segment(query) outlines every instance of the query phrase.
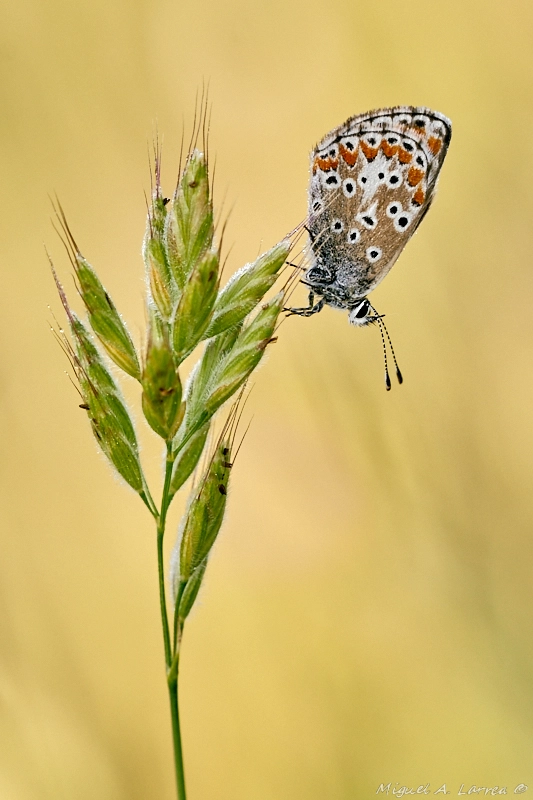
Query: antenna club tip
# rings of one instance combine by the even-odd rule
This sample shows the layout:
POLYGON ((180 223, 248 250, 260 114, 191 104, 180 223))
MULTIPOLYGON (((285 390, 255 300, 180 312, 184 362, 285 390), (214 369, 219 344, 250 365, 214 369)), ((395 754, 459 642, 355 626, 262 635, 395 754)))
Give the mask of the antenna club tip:
POLYGON ((402 384, 403 382, 403 377, 401 372, 397 367, 396 372, 397 379, 399 384, 402 384))
POLYGON ((385 373, 385 380, 386 390, 389 391, 391 390, 391 382, 388 371, 386 372, 385 373))

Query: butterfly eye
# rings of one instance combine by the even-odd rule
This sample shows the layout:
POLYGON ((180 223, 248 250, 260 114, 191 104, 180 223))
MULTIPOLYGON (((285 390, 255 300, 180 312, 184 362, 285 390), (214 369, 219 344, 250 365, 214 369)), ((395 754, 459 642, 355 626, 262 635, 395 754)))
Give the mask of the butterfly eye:
POLYGON ((354 244, 358 242, 361 236, 360 231, 356 228, 352 228, 348 233, 347 237, 347 241, 352 244, 354 244))
POLYGON ((401 232, 407 229, 410 224, 412 219, 410 215, 404 212, 396 218, 394 222, 394 226, 397 231, 401 232))
POLYGON ((343 222, 339 219, 334 219, 331 225, 331 230, 337 233, 339 233, 343 231, 344 227, 343 222))
POLYGON ((362 319, 367 316, 370 309, 370 305, 369 301, 365 299, 361 304, 353 309, 352 314, 356 319, 362 319))
POLYGON ((387 216, 392 219, 398 215, 402 210, 402 205, 397 202, 392 202, 387 206, 386 212, 387 216))

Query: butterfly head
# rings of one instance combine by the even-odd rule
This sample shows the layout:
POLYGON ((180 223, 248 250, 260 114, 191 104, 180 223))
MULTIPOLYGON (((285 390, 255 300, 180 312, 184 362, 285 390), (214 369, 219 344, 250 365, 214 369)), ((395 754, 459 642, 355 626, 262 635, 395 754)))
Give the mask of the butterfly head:
POLYGON ((350 308, 349 315, 349 322, 355 326, 362 327, 376 322, 380 323, 384 315, 379 315, 371 304, 367 298, 362 298, 357 303, 357 304, 350 308))
POLYGON ((374 321, 376 318, 371 305, 367 298, 363 298, 360 302, 349 311, 349 322, 354 325, 361 327, 369 324, 374 321))

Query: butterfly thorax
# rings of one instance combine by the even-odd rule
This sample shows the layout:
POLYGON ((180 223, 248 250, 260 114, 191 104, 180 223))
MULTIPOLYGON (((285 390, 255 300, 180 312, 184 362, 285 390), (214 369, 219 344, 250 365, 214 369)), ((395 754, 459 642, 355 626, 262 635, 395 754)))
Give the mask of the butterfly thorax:
POLYGON ((304 274, 303 283, 308 286, 313 295, 319 295, 325 304, 340 310, 348 310, 350 322, 360 326, 368 324, 374 320, 371 315, 372 307, 361 289, 359 282, 353 282, 353 272, 348 265, 343 269, 342 264, 336 269, 326 269, 317 263, 304 274))
POLYGON ((355 270, 353 262, 334 261, 330 259, 326 265, 316 260, 312 267, 307 270, 302 281, 315 293, 323 297, 326 304, 338 309, 350 309, 359 304, 368 292, 372 279, 366 263, 359 263, 355 270))

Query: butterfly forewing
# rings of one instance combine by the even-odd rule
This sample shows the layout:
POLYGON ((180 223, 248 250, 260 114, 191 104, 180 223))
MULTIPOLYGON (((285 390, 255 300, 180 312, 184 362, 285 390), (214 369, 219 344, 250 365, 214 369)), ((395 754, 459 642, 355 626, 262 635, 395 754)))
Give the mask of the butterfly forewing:
POLYGON ((311 178, 309 194, 309 229, 312 266, 307 275, 307 282, 318 292, 324 291, 326 302, 349 309, 358 298, 363 297, 383 279, 424 216, 433 198, 437 179, 451 138, 451 123, 445 116, 423 107, 402 106, 369 112, 351 118, 328 134, 311 153, 311 178))

